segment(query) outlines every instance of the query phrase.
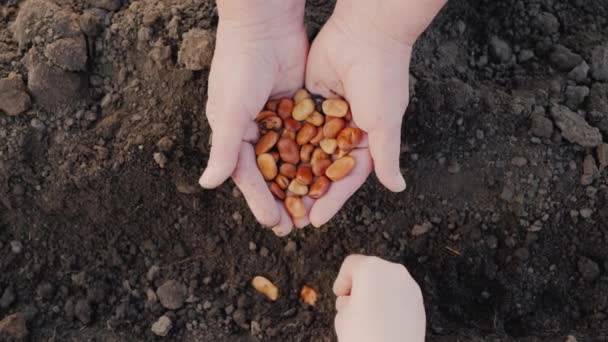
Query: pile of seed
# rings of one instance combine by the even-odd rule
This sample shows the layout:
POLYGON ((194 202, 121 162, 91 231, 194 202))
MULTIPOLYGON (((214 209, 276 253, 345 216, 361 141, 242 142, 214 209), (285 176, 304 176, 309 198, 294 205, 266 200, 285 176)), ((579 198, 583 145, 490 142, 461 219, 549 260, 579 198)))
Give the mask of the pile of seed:
POLYGON ((347 176, 355 166, 356 160, 348 154, 361 142, 364 133, 358 128, 349 126, 352 119, 348 103, 341 99, 331 99, 313 98, 306 90, 300 89, 291 100, 287 98, 268 101, 264 109, 256 119, 262 136, 256 145, 257 164, 265 180, 269 182, 270 191, 279 199, 283 201, 288 212, 293 219, 304 218, 308 212, 301 197, 306 196, 315 199, 321 198, 328 190, 332 181, 337 181, 347 176))

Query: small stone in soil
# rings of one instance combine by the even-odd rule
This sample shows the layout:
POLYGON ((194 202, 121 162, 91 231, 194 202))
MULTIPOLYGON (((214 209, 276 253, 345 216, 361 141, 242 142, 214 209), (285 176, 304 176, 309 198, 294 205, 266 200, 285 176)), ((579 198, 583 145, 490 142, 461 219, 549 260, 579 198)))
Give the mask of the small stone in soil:
POLYGON ((17 240, 15 240, 10 242, 11 250, 14 254, 18 254, 22 252, 23 246, 21 242, 17 240))
POLYGON ((531 127, 530 129, 533 135, 543 138, 549 138, 552 136, 554 128, 553 126, 553 122, 549 119, 542 115, 533 115, 531 119, 531 127))
POLYGON ((86 325, 90 323, 91 322, 92 314, 92 309, 90 304, 88 300, 84 299, 80 299, 76 304, 74 310, 74 314, 78 319, 80 322, 86 325))
POLYGON ((151 331, 156 335, 162 337, 163 337, 167 336, 173 325, 171 320, 168 316, 164 315, 157 320, 157 321, 153 323, 151 327, 151 331))
POLYGON ((169 280, 160 286, 156 292, 159 299, 162 305, 166 308, 170 310, 175 310, 181 308, 183 305, 187 295, 187 290, 186 286, 181 283, 174 280, 169 280))
POLYGON ((598 278, 600 274, 600 270, 598 265, 595 261, 583 256, 578 259, 578 269, 582 276, 585 281, 591 282, 598 278))
POLYGON ((511 162, 514 166, 522 167, 526 165, 528 162, 526 158, 517 156, 518 157, 514 157, 511 162))

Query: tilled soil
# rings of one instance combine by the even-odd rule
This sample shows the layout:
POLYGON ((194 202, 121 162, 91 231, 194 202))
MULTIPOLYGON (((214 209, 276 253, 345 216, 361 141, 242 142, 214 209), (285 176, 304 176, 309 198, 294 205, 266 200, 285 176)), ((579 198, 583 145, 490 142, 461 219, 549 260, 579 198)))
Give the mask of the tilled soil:
MULTIPOLYGON (((4 0, 0 6, 0 141, 0 320, 0 339, 43 341, 136 341, 160 339, 155 333, 168 333, 166 340, 199 341, 333 341, 334 301, 330 286, 344 257, 352 253, 372 254, 407 265, 424 292, 430 341, 607 341, 608 329, 608 159, 608 101, 608 4, 603 0, 452 0, 416 45, 412 67, 412 98, 403 132, 402 163, 409 187, 403 194, 388 193, 372 176, 331 222, 320 229, 305 229, 281 239, 257 225, 238 190, 229 182, 216 191, 202 191, 196 183, 208 157, 210 131, 204 115, 207 74, 217 17, 213 0, 4 0), (273 303, 253 291, 249 283, 255 275, 265 275, 281 289, 281 299, 273 303), (303 284, 314 286, 322 296, 314 308, 300 302, 299 291, 303 284)), ((333 9, 332 1, 308 0, 306 20, 312 39, 333 9)))

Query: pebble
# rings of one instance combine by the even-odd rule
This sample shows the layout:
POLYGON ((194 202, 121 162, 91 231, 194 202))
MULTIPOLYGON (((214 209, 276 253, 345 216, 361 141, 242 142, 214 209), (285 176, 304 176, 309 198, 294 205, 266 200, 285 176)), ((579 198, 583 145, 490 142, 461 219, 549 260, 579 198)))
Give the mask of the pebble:
POLYGON ((424 234, 425 234, 432 229, 432 224, 429 222, 425 222, 421 224, 417 224, 412 228, 411 233, 414 236, 420 236, 424 234))
POLYGON ((260 251, 260 255, 263 257, 268 257, 269 253, 269 251, 266 247, 262 246, 264 247, 261 247, 260 251))
POLYGON ((210 66, 212 60, 215 43, 215 35, 212 31, 194 28, 184 34, 180 49, 178 53, 178 63, 184 66, 189 70, 196 71, 201 70, 210 66))
POLYGON ((81 299, 76 302, 76 304, 74 308, 74 314, 78 319, 81 323, 86 325, 90 323, 91 322, 92 314, 92 309, 90 304, 88 300, 84 299, 81 299))
POLYGON ((157 275, 160 270, 160 267, 156 265, 152 265, 149 269, 146 274, 146 277, 148 281, 153 281, 157 275))
POLYGON ((170 138, 165 136, 166 137, 162 137, 157 143, 157 146, 160 151, 165 153, 170 152, 173 148, 173 142, 170 138))
POLYGON ((566 140, 584 147, 598 147, 602 142, 602 136, 598 128, 590 126, 584 118, 567 107, 562 105, 558 105, 551 108, 551 115, 555 120, 556 124, 561 131, 562 135, 566 140))
POLYGON ((550 138, 553 134, 554 129, 553 122, 545 116, 541 115, 532 115, 531 120, 531 127, 530 129, 533 135, 543 138, 550 138))
POLYGON ((449 173, 453 174, 457 174, 460 172, 461 168, 458 162, 454 161, 449 164, 447 169, 449 173))
POLYGON ((583 82, 587 79, 590 68, 588 64, 584 61, 583 62, 570 71, 569 75, 568 73, 568 78, 575 81, 579 83, 583 82))
POLYGON ((590 89, 586 86, 568 86, 565 91, 566 103, 567 106, 574 110, 578 109, 583 103, 590 93, 590 89))
POLYGON ((514 157, 511 161, 512 165, 519 167, 523 167, 523 166, 527 165, 528 161, 527 159, 523 157, 517 156, 518 157, 514 157))
POLYGON ((252 335, 256 336, 260 334, 262 330, 259 322, 255 321, 251 321, 250 326, 250 331, 252 335))
POLYGON ((602 82, 608 81, 608 46, 598 46, 593 49, 591 59, 591 67, 590 65, 591 76, 596 80, 602 82))
POLYGON ((558 44, 553 47, 553 51, 551 53, 549 57, 551 63, 557 68, 562 71, 568 72, 581 63, 583 60, 581 56, 573 52, 569 49, 562 45, 558 44))
POLYGON ((257 245, 254 242, 250 241, 248 245, 249 250, 251 251, 255 251, 257 249, 257 245))
POLYGON ((589 281, 587 282, 592 282, 598 278, 600 274, 600 268, 596 262, 586 257, 583 256, 579 258, 577 265, 578 265, 578 269, 582 276, 584 280, 589 281))
POLYGON ((163 152, 157 152, 153 154, 153 158, 154 160, 160 168, 164 168, 166 165, 168 161, 168 159, 163 152))
POLYGON ((560 25, 559 21, 552 13, 546 12, 540 12, 536 17, 534 21, 534 26, 538 29, 543 33, 547 35, 553 34, 558 32, 560 25))
POLYGON ((586 208, 579 210, 580 216, 585 219, 587 219, 591 218, 592 214, 593 214, 593 210, 589 208, 586 208))
POLYGON ((31 120, 30 125, 33 128, 37 130, 42 131, 46 128, 45 124, 40 120, 36 118, 35 118, 31 120))
POLYGON ((496 36, 492 36, 490 40, 490 52, 492 56, 496 58, 502 62, 508 62, 512 57, 512 50, 508 43, 501 39, 496 36))
POLYGON ((14 254, 18 254, 22 252, 23 246, 21 242, 16 240, 14 240, 10 242, 11 250, 14 254))
POLYGON ((162 315, 157 321, 153 323, 151 327, 151 331, 157 336, 163 337, 167 336, 171 329, 173 325, 172 320, 166 315, 162 315))
POLYGON ((212 307, 212 303, 209 301, 205 301, 203 304, 203 308, 204 310, 208 310, 212 307))
POLYGON ((187 296, 188 292, 186 286, 181 283, 174 280, 167 281, 158 288, 156 292, 158 298, 163 306, 164 307, 170 310, 176 310, 182 307, 187 296))
POLYGON ((25 86, 21 77, 13 73, 6 78, 0 79, 0 112, 4 112, 11 116, 16 116, 28 110, 31 105, 31 101, 30 97, 26 91, 25 86))

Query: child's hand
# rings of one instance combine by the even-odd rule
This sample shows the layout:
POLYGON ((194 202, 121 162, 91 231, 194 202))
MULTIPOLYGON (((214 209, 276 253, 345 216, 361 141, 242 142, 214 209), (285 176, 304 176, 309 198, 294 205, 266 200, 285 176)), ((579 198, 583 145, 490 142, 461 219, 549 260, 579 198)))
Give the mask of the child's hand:
MULTIPOLYGON (((312 92, 327 97, 341 96, 350 102, 354 123, 368 134, 368 146, 360 150, 357 156, 359 165, 371 164, 372 159, 376 174, 381 183, 392 191, 399 192, 405 190, 406 184, 400 170, 400 148, 402 119, 409 101, 409 65, 413 44, 443 5, 446 0, 386 0, 380 1, 358 0, 338 0, 336 9, 313 43, 309 54, 305 86, 312 92)), ((314 204, 309 214, 310 222, 317 227, 331 219, 348 199, 365 181, 372 168, 366 172, 358 172, 347 180, 333 184, 328 193, 314 204)))
POLYGON ((334 285, 333 291, 338 297, 336 303, 337 315, 335 319, 335 327, 339 342, 398 342, 402 341, 415 342, 424 341, 426 321, 422 295, 419 286, 402 265, 388 262, 378 258, 359 255, 351 255, 344 261, 334 285))
POLYGON ((291 220, 287 217, 282 204, 275 201, 257 167, 252 143, 258 140, 259 134, 254 120, 270 97, 290 96, 303 85, 308 46, 308 40, 303 22, 305 0, 217 0, 219 19, 216 47, 209 78, 207 117, 213 133, 211 151, 207 167, 199 182, 204 188, 215 188, 231 176, 242 192, 257 220, 266 226, 274 226, 281 222, 281 229, 291 230, 291 220))

